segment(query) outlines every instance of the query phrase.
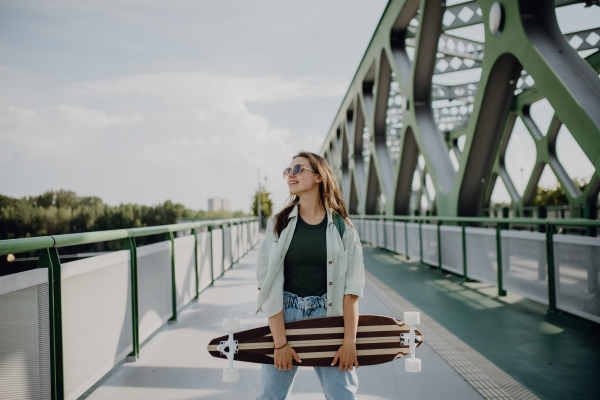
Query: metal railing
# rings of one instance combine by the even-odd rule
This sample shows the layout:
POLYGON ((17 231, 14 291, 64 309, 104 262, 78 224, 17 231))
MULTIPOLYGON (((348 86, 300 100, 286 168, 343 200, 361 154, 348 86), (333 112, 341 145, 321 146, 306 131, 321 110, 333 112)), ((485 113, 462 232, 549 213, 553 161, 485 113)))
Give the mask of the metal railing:
MULTIPOLYGON (((199 235, 207 238, 206 249, 210 249, 210 281, 205 284, 210 285, 227 270, 226 260, 230 267, 259 242, 258 222, 256 217, 249 217, 195 222, 149 227, 6 240, 0 241, 0 255, 39 251, 38 269, 0 277, 0 314, 13 315, 29 314, 19 290, 38 289, 35 285, 45 285, 31 304, 39 315, 26 322, 6 320, 6 327, 0 327, 0 347, 0 353, 27 359, 22 353, 39 341, 39 348, 48 348, 49 355, 35 353, 41 365, 34 365, 34 379, 30 370, 21 377, 9 358, 0 357, 0 381, 8 382, 8 386, 0 389, 0 398, 8 394, 15 399, 39 397, 55 399, 77 398, 96 382, 107 370, 91 371, 88 377, 72 385, 77 388, 65 391, 65 357, 72 357, 70 353, 62 353, 68 339, 79 332, 63 332, 63 322, 65 318, 73 320, 63 308, 63 270, 57 249, 62 247, 122 240, 124 252, 116 252, 73 262, 81 264, 69 266, 68 278, 81 273, 72 271, 83 266, 82 261, 87 262, 84 269, 103 257, 114 256, 106 265, 111 268, 115 262, 120 262, 123 267, 119 276, 127 278, 127 290, 123 291, 126 304, 118 303, 117 309, 127 308, 127 321, 121 323, 116 334, 126 338, 126 342, 127 361, 135 361, 140 355, 140 316, 138 312, 138 260, 137 251, 153 245, 137 247, 136 238, 153 235, 165 235, 165 242, 159 243, 166 261, 170 255, 170 265, 161 266, 163 272, 170 269, 171 291, 170 296, 172 308, 169 321, 174 323, 183 304, 177 304, 178 296, 178 282, 189 289, 195 285, 195 299, 201 291, 199 284, 199 235), (190 273, 176 281, 176 246, 187 245, 189 264, 186 271, 190 273), (26 335, 35 332, 32 344, 25 347, 10 349, 9 335, 26 335), (191 231, 184 244, 174 237, 175 231, 191 231), (214 243, 222 242, 221 250, 215 250, 214 243), (36 394, 41 391, 44 395, 32 395, 34 385, 36 394), (190 248, 192 240, 189 236, 193 236, 193 255, 190 248), (39 269, 46 268, 48 273, 40 273, 39 269), (37 331, 49 331, 38 335, 37 331)), ((94 276, 86 283, 92 287, 96 284, 94 276)), ((76 284, 69 281, 68 291, 76 284)), ((96 344, 91 342, 86 344, 92 347, 96 344)), ((122 358, 111 363, 116 365, 122 358)))
MULTIPOLYGON (((409 257, 409 228, 410 223, 418 224, 418 247, 419 261, 424 264, 443 269, 442 254, 443 245, 441 237, 442 226, 452 226, 460 228, 462 249, 453 249, 462 253, 462 275, 464 280, 473 279, 470 275, 470 269, 476 266, 467 264, 468 254, 466 235, 471 226, 483 226, 496 225, 485 230, 495 229, 495 245, 497 278, 498 296, 506 296, 503 275, 506 271, 504 265, 511 260, 503 260, 502 240, 506 235, 502 232, 509 230, 511 225, 529 225, 537 227, 538 233, 524 233, 531 235, 544 235, 546 264, 542 266, 546 274, 549 313, 556 315, 565 312, 557 307, 557 287, 559 283, 556 276, 555 249, 555 236, 558 227, 578 227, 586 229, 590 237, 570 235, 557 235, 560 238, 569 236, 571 242, 577 245, 577 241, 591 241, 595 253, 591 259, 594 265, 589 265, 587 273, 588 279, 593 287, 586 290, 586 294, 592 296, 598 292, 598 283, 595 276, 600 268, 598 256, 600 252, 600 238, 595 237, 597 229, 600 225, 600 220, 573 219, 569 220, 555 219, 519 218, 458 217, 421 216, 352 216, 357 222, 361 240, 409 257), (434 225, 437 235, 435 243, 437 247, 437 266, 424 260, 423 253, 424 246, 423 233, 424 225, 429 229, 434 225), (386 228, 386 222, 403 222, 403 233, 405 243, 398 246, 396 239, 397 230, 395 225, 392 230, 393 238, 385 237, 390 234, 386 228), (380 222, 381 226, 367 226, 359 221, 371 221, 380 222), (402 251, 398 251, 399 247, 404 247, 402 251)), ((592 320, 584 315, 577 316, 598 322, 600 318, 600 313, 595 313, 592 320)))

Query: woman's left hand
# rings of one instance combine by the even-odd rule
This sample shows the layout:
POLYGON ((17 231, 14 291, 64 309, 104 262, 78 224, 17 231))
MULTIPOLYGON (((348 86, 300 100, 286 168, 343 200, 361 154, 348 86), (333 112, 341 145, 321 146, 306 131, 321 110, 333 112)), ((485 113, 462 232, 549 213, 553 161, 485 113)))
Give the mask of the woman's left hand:
POLYGON ((335 354, 333 361, 331 365, 334 366, 339 358, 339 371, 345 371, 352 370, 354 366, 359 367, 357 356, 356 345, 350 344, 343 344, 338 350, 335 354))

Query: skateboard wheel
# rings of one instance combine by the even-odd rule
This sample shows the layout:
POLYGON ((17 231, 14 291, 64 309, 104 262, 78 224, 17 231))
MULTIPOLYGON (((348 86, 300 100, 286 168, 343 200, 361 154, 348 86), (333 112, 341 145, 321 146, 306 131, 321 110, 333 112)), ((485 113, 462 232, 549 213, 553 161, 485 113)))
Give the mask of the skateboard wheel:
POLYGON ((404 322, 409 325, 418 325, 420 322, 420 313, 418 312, 404 312, 404 322))
POLYGON ((237 318, 227 318, 223 319, 223 331, 228 332, 237 332, 239 329, 239 319, 237 318))
POLYGON ((421 372, 421 360, 417 358, 406 358, 405 361, 405 371, 411 373, 416 373, 421 372))
POLYGON ((228 368, 224 368, 223 371, 223 381, 226 382, 235 382, 239 381, 239 369, 237 368, 230 369, 228 368))

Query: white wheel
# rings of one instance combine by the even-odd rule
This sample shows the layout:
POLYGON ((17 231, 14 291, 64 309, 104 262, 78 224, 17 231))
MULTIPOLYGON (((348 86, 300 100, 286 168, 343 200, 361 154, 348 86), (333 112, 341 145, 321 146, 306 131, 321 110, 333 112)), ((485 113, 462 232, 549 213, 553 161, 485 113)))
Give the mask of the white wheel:
POLYGON ((223 331, 228 332, 235 332, 239 331, 239 319, 237 318, 227 318, 223 319, 223 331))
POLYGON ((225 368, 223 370, 223 381, 226 382, 235 382, 239 381, 239 370, 240 369, 236 368, 231 369, 225 368))
POLYGON ((409 325, 418 325, 420 322, 420 313, 418 312, 404 312, 404 322, 409 325))
POLYGON ((405 360, 405 371, 411 373, 416 373, 421 372, 421 360, 417 358, 413 359, 409 357, 408 356, 405 360))

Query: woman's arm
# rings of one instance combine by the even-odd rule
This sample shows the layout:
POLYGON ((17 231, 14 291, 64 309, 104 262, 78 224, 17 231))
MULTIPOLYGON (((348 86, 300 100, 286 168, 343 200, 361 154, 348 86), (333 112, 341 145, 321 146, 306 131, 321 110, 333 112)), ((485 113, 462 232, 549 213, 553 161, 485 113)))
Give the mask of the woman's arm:
POLYGON ((302 362, 299 358, 292 346, 286 345, 287 341, 286 337, 283 312, 283 310, 277 314, 269 318, 269 325, 274 341, 275 349, 284 346, 283 348, 274 350, 274 363, 276 368, 283 371, 290 370, 293 368, 292 359, 294 359, 298 362, 302 362))
POLYGON ((358 322, 358 295, 348 294, 344 296, 343 310, 344 330, 344 337, 343 344, 335 354, 332 366, 335 365, 339 357, 339 371, 345 370, 344 371, 352 370, 354 366, 359 367, 356 349, 356 338, 358 322))

